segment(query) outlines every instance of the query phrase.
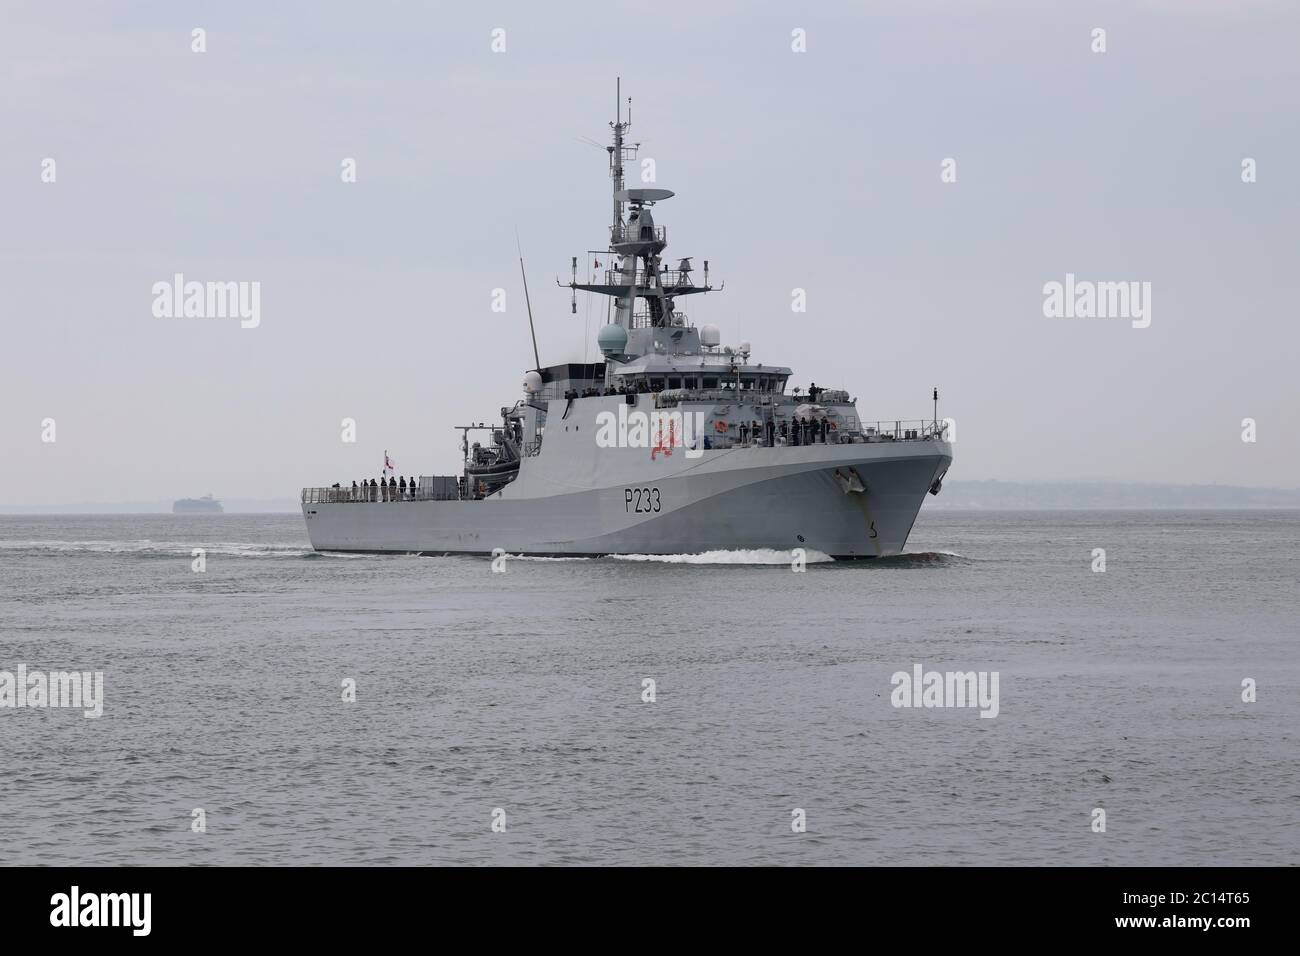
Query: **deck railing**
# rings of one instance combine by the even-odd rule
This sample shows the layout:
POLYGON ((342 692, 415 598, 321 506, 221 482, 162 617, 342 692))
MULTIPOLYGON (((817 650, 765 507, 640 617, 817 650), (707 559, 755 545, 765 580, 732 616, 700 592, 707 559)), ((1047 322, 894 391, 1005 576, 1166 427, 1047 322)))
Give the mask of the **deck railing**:
POLYGON ((781 424, 774 424, 770 439, 767 426, 768 419, 761 415, 746 421, 728 422, 725 432, 710 427, 705 434, 710 448, 755 446, 759 447, 822 444, 866 443, 944 440, 945 426, 943 422, 916 420, 888 422, 860 423, 855 418, 844 420, 829 419, 826 427, 816 426, 811 421, 794 423, 787 421, 783 432, 781 424))
MULTIPOLYGON (((849 393, 841 390, 827 389, 814 404, 806 394, 785 393, 752 388, 689 388, 679 388, 650 394, 657 394, 659 407, 670 407, 689 402, 736 403, 763 405, 791 405, 812 404, 833 405, 850 403, 849 393)), ((721 378, 727 378, 726 373, 716 373, 721 378)))
MULTIPOLYGON (((633 394, 654 396, 656 409, 673 409, 683 404, 704 403, 741 406, 753 410, 740 413, 765 422, 774 406, 788 408, 806 404, 849 404, 848 392, 831 388, 821 395, 818 403, 811 403, 807 395, 787 393, 766 392, 756 389, 674 389, 660 392, 642 392, 633 394)), ((830 416, 840 427, 862 435, 869 441, 944 440, 947 426, 944 420, 904 420, 865 422, 851 414, 830 416)), ((547 393, 542 399, 562 400, 562 396, 547 393)), ((604 397, 626 398, 624 394, 612 393, 604 397)), ((525 458, 537 453, 534 450, 525 452, 525 458)))
POLYGON ((413 494, 409 488, 403 493, 400 488, 393 491, 391 498, 377 487, 373 489, 358 487, 355 492, 349 487, 328 487, 302 488, 301 498, 302 504, 347 503, 396 503, 402 501, 459 500, 459 493, 433 492, 417 489, 413 494))
MULTIPOLYGON (((633 312, 631 327, 635 329, 652 328, 654 323, 654 317, 647 308, 633 312)), ((672 323, 664 328, 690 328, 690 320, 685 313, 674 311, 672 323)))
POLYGON ((629 243, 652 242, 666 242, 666 227, 657 225, 653 226, 645 226, 637 223, 615 225, 610 227, 611 243, 615 245, 629 243))
MULTIPOLYGON (((643 269, 636 269, 635 274, 630 270, 625 272, 621 268, 605 269, 605 285, 629 286, 634 284, 638 287, 646 288, 652 276, 643 269)), ((658 272, 658 287, 670 290, 672 289, 693 287, 689 271, 663 269, 658 272)))
POLYGON ((862 423, 863 432, 868 439, 897 441, 918 440, 924 441, 935 440, 945 440, 946 424, 944 420, 897 420, 891 422, 862 423))

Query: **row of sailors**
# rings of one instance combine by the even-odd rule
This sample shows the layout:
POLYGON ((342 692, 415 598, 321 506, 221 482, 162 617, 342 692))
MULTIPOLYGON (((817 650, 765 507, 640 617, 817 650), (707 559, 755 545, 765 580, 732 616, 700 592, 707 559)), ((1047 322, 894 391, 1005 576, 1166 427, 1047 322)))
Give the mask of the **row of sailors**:
POLYGON ((386 480, 382 478, 377 481, 372 478, 368 482, 364 480, 359 484, 353 480, 350 491, 336 483, 332 486, 332 490, 339 492, 342 499, 351 501, 392 502, 407 500, 415 500, 418 487, 415 477, 411 477, 409 481, 404 476, 399 479, 391 477, 386 480))
POLYGON ((564 392, 564 398, 568 399, 635 394, 650 394, 651 390, 648 382, 642 381, 631 386, 588 387, 581 390, 571 389, 564 392))
POLYGON ((744 444, 754 443, 774 446, 777 434, 781 439, 781 443, 789 445, 806 445, 820 443, 835 443, 839 441, 837 434, 838 426, 833 422, 821 419, 790 422, 782 421, 779 425, 769 419, 765 424, 755 421, 748 423, 742 422, 737 426, 739 443, 744 444))

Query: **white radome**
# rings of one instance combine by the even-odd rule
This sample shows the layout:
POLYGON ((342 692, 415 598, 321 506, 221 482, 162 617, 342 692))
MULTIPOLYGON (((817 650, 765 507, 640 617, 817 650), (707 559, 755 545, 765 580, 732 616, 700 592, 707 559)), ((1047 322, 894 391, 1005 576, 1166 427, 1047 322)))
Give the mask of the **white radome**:
POLYGON ((597 337, 597 343, 600 350, 607 356, 615 356, 623 353, 627 346, 628 336, 626 329, 618 324, 612 323, 601 327, 597 337))
POLYGON ((524 389, 527 393, 534 394, 540 391, 543 384, 542 377, 539 372, 534 370, 526 373, 523 380, 523 385, 524 389))
POLYGON ((720 331, 717 325, 707 324, 700 329, 700 340, 702 345, 708 347, 717 347, 720 343, 720 331))

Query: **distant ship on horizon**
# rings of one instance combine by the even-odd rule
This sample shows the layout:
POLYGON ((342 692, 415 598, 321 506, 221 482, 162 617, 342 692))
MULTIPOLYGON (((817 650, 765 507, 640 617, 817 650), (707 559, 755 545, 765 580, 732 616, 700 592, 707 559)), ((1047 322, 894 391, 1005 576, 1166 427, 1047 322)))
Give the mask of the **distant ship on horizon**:
POLYGON ((176 500, 173 505, 173 514, 197 514, 222 513, 224 509, 221 502, 210 493, 198 498, 191 498, 176 500))

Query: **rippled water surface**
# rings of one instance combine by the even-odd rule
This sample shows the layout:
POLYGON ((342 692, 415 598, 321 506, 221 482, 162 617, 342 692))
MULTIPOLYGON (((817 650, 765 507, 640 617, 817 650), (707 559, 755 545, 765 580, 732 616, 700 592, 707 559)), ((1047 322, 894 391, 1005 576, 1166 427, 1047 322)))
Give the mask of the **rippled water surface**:
POLYGON ((8 863, 373 863, 1300 864, 1300 653, 1300 514, 1293 512, 974 513, 924 510, 904 557, 877 563, 816 563, 792 574, 786 554, 716 554, 668 559, 511 560, 496 574, 489 559, 314 555, 298 515, 0 517, 0 671, 103 671, 104 716, 63 709, 0 708, 0 825, 8 863), (919 663, 926 669, 999 672, 999 715, 983 720, 976 710, 893 708, 890 675, 919 663), (807 833, 791 832, 792 809, 806 810, 807 833), (1242 702, 1242 679, 1258 681, 1258 701, 1242 702), (207 833, 191 832, 193 809, 206 811, 207 833), (1106 549, 1106 573, 1093 573, 1093 548, 1106 549), (1096 807, 1106 810, 1106 833, 1089 829, 1096 807), (192 548, 206 549, 206 571, 192 571, 192 548), (656 701, 642 702, 643 678, 655 680, 656 701), (505 811, 506 832, 492 833, 493 809, 505 811), (356 681, 356 703, 340 699, 347 678, 356 681))

